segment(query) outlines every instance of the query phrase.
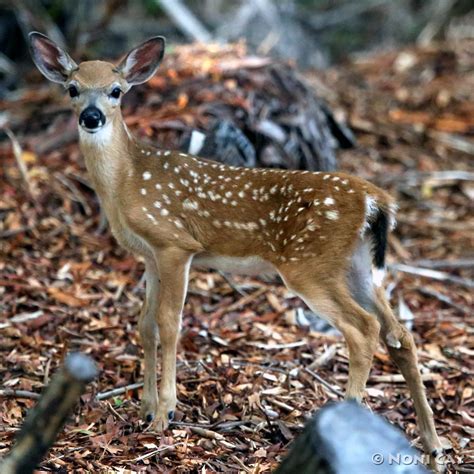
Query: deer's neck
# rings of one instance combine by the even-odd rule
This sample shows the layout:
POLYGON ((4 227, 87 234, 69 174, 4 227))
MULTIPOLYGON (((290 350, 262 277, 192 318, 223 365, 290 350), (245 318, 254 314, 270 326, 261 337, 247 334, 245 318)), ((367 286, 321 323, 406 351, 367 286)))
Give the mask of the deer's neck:
POLYGON ((133 140, 120 114, 117 114, 117 116, 106 124, 102 129, 95 133, 91 134, 79 127, 79 141, 81 150, 85 158, 86 166, 93 186, 102 200, 106 200, 109 196, 114 196, 122 181, 123 174, 133 166, 132 162, 133 158, 131 153, 133 140))

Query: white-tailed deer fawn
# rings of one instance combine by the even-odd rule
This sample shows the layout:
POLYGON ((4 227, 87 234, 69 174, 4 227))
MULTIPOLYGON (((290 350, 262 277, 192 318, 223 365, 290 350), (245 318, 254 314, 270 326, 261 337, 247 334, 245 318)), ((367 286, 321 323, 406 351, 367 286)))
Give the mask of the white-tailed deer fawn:
POLYGON ((393 226, 395 205, 387 193, 362 179, 339 173, 236 168, 140 143, 131 134, 124 123, 120 109, 121 96, 133 86, 144 82, 153 76, 163 56, 165 41, 160 37, 152 38, 132 50, 118 66, 102 61, 88 61, 77 64, 47 37, 35 32, 30 34, 32 56, 37 67, 49 80, 62 84, 68 91, 78 119, 80 145, 91 180, 109 220, 113 234, 124 247, 144 258, 146 265, 146 299, 139 321, 139 330, 145 353, 145 381, 142 405, 142 415, 160 431, 166 428, 176 406, 176 351, 190 264, 242 273, 274 272, 317 313, 325 316, 344 336, 349 350, 349 373, 346 397, 361 399, 379 337, 386 343, 389 353, 402 372, 412 394, 424 447, 429 453, 441 447, 418 368, 416 351, 412 335, 401 325, 392 312, 381 287, 388 230, 393 226), (158 398, 156 372, 158 333, 162 351, 162 377, 158 398))

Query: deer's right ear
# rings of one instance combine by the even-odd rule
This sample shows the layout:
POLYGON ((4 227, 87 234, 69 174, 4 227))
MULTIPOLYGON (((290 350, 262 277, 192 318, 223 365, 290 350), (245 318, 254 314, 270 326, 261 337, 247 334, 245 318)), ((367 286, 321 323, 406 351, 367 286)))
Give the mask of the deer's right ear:
POLYGON ((43 34, 36 32, 31 32, 29 35, 31 56, 36 66, 45 77, 54 82, 64 84, 72 72, 78 68, 77 64, 71 59, 69 55, 51 40, 43 34))

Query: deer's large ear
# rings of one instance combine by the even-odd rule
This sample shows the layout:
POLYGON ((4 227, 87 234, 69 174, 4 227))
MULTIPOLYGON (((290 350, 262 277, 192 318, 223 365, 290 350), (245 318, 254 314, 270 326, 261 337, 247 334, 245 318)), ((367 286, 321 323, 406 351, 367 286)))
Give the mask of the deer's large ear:
POLYGON ((29 35, 31 56, 36 66, 45 77, 54 82, 60 83, 64 83, 72 72, 77 69, 77 64, 71 59, 69 55, 51 40, 43 34, 36 32, 31 32, 29 35))
POLYGON ((165 48, 165 38, 158 36, 150 39, 131 50, 117 67, 118 72, 122 74, 125 80, 132 86, 143 83, 150 79, 155 73, 163 57, 165 48))

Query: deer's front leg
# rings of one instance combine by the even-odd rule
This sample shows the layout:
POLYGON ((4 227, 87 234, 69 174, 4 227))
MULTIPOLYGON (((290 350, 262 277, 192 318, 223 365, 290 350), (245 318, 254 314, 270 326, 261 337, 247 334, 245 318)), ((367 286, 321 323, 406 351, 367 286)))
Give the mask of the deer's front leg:
POLYGON ((156 373, 157 344, 159 335, 156 320, 156 316, 158 308, 159 294, 159 277, 157 268, 153 259, 146 261, 146 269, 145 273, 146 285, 146 296, 139 319, 138 326, 140 337, 144 352, 144 388, 141 403, 141 415, 144 420, 148 422, 152 421, 158 408, 157 378, 156 373))
POLYGON ((156 317, 160 335, 162 355, 162 372, 158 406, 153 423, 155 429, 162 431, 168 427, 169 420, 173 417, 177 401, 176 390, 176 353, 178 337, 181 323, 181 316, 187 289, 189 268, 192 257, 190 253, 179 249, 171 248, 161 250, 156 254, 158 270, 161 279, 160 288, 160 295, 156 317))

